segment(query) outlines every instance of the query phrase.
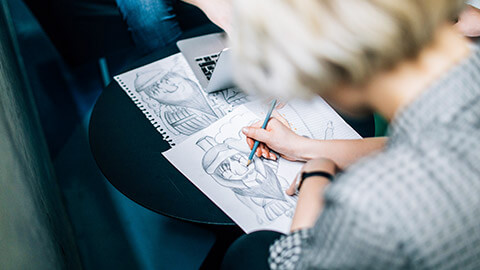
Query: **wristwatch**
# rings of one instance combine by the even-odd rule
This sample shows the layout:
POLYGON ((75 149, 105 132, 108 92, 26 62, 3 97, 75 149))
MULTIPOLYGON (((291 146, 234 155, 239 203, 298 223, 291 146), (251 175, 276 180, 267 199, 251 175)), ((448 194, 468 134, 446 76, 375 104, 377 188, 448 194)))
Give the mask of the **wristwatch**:
POLYGON ((332 174, 324 171, 314 171, 312 172, 302 172, 298 180, 297 187, 297 194, 300 190, 301 186, 302 186, 305 179, 316 176, 323 177, 327 179, 331 182, 333 181, 334 177, 332 174))

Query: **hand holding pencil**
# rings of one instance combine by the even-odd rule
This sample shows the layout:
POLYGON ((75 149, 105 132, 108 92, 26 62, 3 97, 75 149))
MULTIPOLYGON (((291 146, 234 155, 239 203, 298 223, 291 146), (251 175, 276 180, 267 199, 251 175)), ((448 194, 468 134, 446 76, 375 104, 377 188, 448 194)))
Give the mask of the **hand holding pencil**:
MULTIPOLYGON (((270 108, 266 115, 266 117, 263 123, 262 128, 263 129, 265 129, 272 114, 273 110, 274 110, 277 103, 277 100, 273 100, 270 108)), ((252 148, 251 152, 248 159, 247 166, 249 166, 253 159, 254 155, 256 152, 260 143, 260 141, 256 140, 252 148)))
MULTIPOLYGON (((295 154, 299 144, 302 143, 305 138, 298 135, 291 130, 287 122, 274 110, 271 115, 272 117, 266 118, 267 122, 265 128, 262 128, 265 121, 258 122, 248 127, 243 128, 242 131, 247 137, 246 141, 250 149, 256 149, 252 151, 257 157, 261 157, 272 160, 278 159, 278 155, 288 160, 295 161, 300 160, 295 154), (257 141, 259 142, 257 148, 254 148, 255 144, 257 141)), ((250 158, 254 158, 252 154, 250 158)))

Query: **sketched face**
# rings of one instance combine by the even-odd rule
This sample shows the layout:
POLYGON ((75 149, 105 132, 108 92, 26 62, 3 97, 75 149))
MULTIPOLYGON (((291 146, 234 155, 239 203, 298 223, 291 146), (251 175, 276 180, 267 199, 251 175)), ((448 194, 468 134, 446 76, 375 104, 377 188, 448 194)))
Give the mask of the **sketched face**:
POLYGON ((169 72, 160 79, 156 81, 144 89, 146 95, 162 104, 176 106, 180 106, 195 109, 216 117, 215 113, 209 105, 202 93, 202 91, 195 82, 187 78, 182 77, 180 74, 173 72, 169 72))
POLYGON ((255 171, 255 167, 252 163, 249 167, 246 166, 247 158, 244 154, 238 153, 226 159, 219 165, 215 171, 215 175, 216 174, 226 180, 230 180, 232 181, 246 179, 251 174, 255 171))
POLYGON ((197 91, 192 84, 186 83, 186 79, 175 73, 170 73, 165 74, 166 75, 149 86, 145 91, 148 96, 162 103, 173 105, 179 105, 183 101, 191 99, 195 97, 197 91))

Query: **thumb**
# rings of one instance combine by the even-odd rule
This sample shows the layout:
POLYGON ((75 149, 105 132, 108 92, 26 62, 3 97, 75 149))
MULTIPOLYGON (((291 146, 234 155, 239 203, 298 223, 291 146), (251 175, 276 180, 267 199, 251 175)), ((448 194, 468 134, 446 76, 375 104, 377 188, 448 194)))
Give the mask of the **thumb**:
POLYGON ((254 139, 254 140, 266 143, 267 142, 269 138, 268 131, 267 131, 264 129, 253 127, 244 127, 242 130, 243 134, 244 134, 248 137, 254 139))
POLYGON ((295 195, 296 191, 296 186, 299 176, 300 178, 300 172, 295 178, 289 187, 286 191, 286 194, 290 196, 291 196, 295 195))

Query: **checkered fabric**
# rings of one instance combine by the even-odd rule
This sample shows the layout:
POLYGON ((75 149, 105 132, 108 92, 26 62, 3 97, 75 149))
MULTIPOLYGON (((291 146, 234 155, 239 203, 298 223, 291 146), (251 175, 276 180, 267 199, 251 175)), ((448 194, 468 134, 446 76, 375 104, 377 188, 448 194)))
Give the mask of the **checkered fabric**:
POLYGON ((474 48, 471 56, 451 70, 406 108, 397 114, 389 132, 391 136, 384 151, 374 156, 366 158, 354 165, 337 178, 325 192, 325 208, 314 227, 310 231, 303 234, 296 232, 277 241, 272 245, 269 261, 272 269, 470 269, 480 269, 480 54, 478 49, 474 48))
POLYGON ((293 269, 301 254, 302 248, 302 242, 308 239, 312 236, 312 232, 308 228, 303 230, 299 230, 290 234, 291 235, 285 235, 281 237, 271 246, 269 250, 270 254, 270 258, 269 262, 270 268, 274 270, 281 269, 293 269))

